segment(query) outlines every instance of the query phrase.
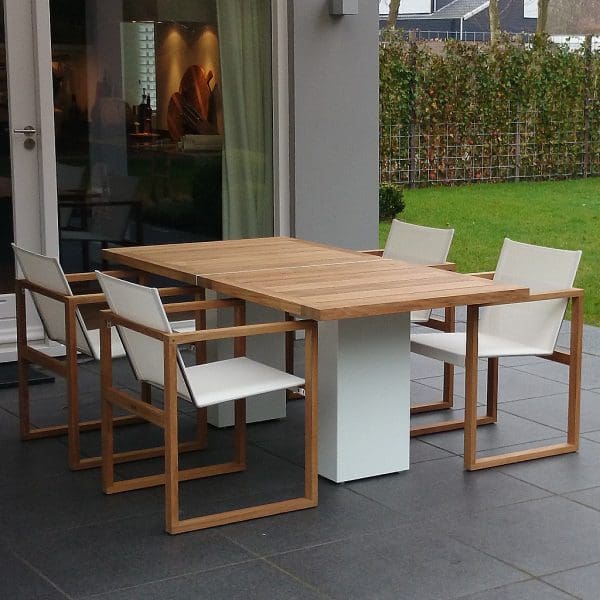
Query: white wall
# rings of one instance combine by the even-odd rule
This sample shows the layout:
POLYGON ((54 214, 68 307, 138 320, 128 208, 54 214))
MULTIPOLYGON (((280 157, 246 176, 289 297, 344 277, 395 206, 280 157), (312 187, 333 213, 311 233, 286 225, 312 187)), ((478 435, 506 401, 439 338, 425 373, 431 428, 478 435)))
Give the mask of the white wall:
MULTIPOLYGON (((432 4, 431 0, 401 0, 399 10, 399 14, 431 13, 432 4)), ((385 15, 389 14, 389 8, 390 0, 381 0, 379 3, 379 10, 380 14, 385 15)))

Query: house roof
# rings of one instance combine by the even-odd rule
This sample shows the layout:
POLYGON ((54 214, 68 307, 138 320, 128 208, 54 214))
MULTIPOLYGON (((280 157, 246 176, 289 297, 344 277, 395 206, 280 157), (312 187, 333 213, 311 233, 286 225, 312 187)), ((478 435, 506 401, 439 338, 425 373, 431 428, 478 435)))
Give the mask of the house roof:
POLYGON ((428 20, 451 19, 468 19, 489 7, 489 0, 453 0, 449 4, 430 14, 403 14, 399 16, 399 20, 409 19, 412 20, 428 20))

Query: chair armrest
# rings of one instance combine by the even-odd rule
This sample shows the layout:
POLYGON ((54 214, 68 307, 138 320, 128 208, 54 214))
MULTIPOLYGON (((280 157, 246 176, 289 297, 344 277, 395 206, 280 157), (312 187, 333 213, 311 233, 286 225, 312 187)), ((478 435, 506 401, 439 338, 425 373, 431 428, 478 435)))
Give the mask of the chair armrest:
POLYGON ((279 333, 300 330, 316 330, 317 322, 309 319, 304 319, 300 321, 288 321, 236 326, 205 330, 199 330, 187 333, 180 333, 167 335, 164 337, 174 340, 177 345, 191 344, 197 342, 222 339, 246 337, 279 333))
MULTIPOLYGON (((158 288, 159 295, 163 298, 178 296, 189 296, 201 290, 202 288, 191 286, 172 286, 170 287, 158 288)), ((175 306, 179 303, 173 303, 172 306, 175 306)))
MULTIPOLYGON (((102 310, 101 315, 103 324, 111 326, 122 326, 157 340, 165 342, 173 341, 178 345, 183 345, 212 340, 246 337, 257 335, 271 334, 290 331, 316 329, 317 322, 307 319, 299 321, 286 321, 261 324, 245 325, 178 333, 169 333, 146 326, 117 315, 108 310, 102 310)), ((211 302, 225 302, 223 301, 207 301, 211 302)))
MULTIPOLYGON (((77 273, 65 274, 66 278, 69 283, 79 283, 93 281, 98 281, 95 272, 85 272, 83 273, 77 273)), ((140 273, 139 271, 125 270, 111 270, 109 271, 103 271, 103 273, 118 278, 135 277, 139 277, 140 273)))
POLYGON ((73 296, 61 294, 53 291, 46 288, 30 282, 24 279, 16 279, 15 284, 16 292, 19 293, 20 289, 27 290, 33 293, 39 294, 60 302, 65 303, 67 302, 69 298, 73 298, 73 296))
MULTIPOLYGON (((513 304, 542 301, 557 299, 565 299, 582 298, 584 295, 584 290, 579 288, 567 288, 569 289, 554 290, 552 291, 535 293, 531 294, 526 298, 518 300, 513 304)), ((481 306, 490 306, 511 304, 513 303, 501 302, 486 304, 481 306)))
POLYGON ((523 302, 529 302, 556 299, 567 299, 584 296, 584 290, 579 288, 570 288, 566 289, 531 294, 528 298, 520 301, 523 302))
POLYGON ((375 249, 373 250, 360 250, 359 252, 361 253, 373 255, 381 257, 383 254, 384 250, 382 249, 375 249))
POLYGON ((244 306, 244 301, 242 300, 230 298, 232 299, 206 300, 168 304, 164 305, 165 312, 168 314, 173 314, 185 312, 205 311, 213 309, 225 308, 239 306, 244 306))

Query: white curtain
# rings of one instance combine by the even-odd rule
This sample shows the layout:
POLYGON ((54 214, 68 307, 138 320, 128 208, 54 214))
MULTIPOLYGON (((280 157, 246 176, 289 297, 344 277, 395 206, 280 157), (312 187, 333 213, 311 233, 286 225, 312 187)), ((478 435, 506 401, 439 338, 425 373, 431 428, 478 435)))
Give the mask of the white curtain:
POLYGON ((217 0, 224 120, 223 179, 223 239, 233 239, 273 235, 273 166, 271 36, 271 13, 269 0, 217 0))

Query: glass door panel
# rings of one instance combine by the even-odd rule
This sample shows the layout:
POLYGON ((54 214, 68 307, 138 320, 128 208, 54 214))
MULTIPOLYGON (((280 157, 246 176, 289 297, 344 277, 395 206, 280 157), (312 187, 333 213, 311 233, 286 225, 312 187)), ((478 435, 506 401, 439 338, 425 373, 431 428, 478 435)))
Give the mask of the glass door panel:
POLYGON ((265 0, 84 0, 50 0, 58 207, 61 259, 66 271, 88 270, 101 264, 101 249, 110 245, 169 243, 273 235, 272 83, 270 2, 265 0))
POLYGON ((14 260, 10 244, 14 241, 10 149, 8 105, 8 95, 6 61, 6 56, 3 32, 4 32, 4 12, 0 5, 1 18, 0 25, 2 33, 2 38, 0 46, 0 318, 6 318, 12 315, 5 313, 9 305, 8 299, 2 296, 14 293, 14 260))

